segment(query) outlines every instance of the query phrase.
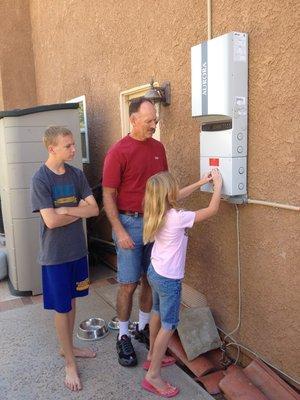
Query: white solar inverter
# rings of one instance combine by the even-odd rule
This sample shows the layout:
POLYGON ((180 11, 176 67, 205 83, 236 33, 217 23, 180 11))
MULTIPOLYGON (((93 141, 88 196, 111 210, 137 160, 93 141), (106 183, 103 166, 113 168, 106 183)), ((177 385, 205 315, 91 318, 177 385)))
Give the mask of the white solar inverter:
MULTIPOLYGON (((223 178, 222 194, 231 197, 246 195, 247 191, 247 123, 248 71, 248 34, 239 32, 231 32, 204 42, 191 48, 191 54, 192 104, 192 117, 199 117, 202 127, 200 135, 200 165, 201 175, 213 168, 219 168, 223 178)), ((202 186, 203 191, 212 191, 212 184, 202 186)))

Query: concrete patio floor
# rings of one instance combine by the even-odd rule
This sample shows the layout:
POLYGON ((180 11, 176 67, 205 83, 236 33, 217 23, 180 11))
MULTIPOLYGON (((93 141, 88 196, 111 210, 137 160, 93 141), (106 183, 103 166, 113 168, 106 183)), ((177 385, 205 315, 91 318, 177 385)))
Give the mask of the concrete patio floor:
MULTIPOLYGON (((125 398, 136 399, 154 399, 158 397, 141 389, 140 383, 145 375, 140 363, 146 358, 146 348, 134 340, 134 344, 139 362, 138 366, 133 368, 125 368, 118 365, 115 348, 116 332, 112 332, 103 339, 91 342, 85 342, 76 338, 75 343, 80 346, 89 346, 95 349, 99 355, 93 360, 78 359, 78 365, 84 389, 78 393, 72 393, 63 386, 64 373, 64 363, 62 358, 58 356, 58 348, 53 326, 53 316, 51 311, 44 311, 42 305, 29 300, 21 307, 5 310, 0 313, 1 336, 0 341, 1 356, 0 371, 0 400, 36 400, 93 399, 107 399, 116 400, 125 398)), ((115 307, 115 296, 117 285, 111 284, 115 282, 112 276, 108 277, 112 273, 103 269, 95 272, 94 283, 91 288, 90 296, 78 300, 77 317, 75 327, 75 331, 80 321, 93 316, 100 317, 108 321, 116 314, 115 307)), ((163 370, 163 376, 182 390, 176 399, 197 400, 214 400, 209 394, 185 372, 176 364, 163 370)), ((132 319, 137 319, 137 302, 135 297, 132 319)))

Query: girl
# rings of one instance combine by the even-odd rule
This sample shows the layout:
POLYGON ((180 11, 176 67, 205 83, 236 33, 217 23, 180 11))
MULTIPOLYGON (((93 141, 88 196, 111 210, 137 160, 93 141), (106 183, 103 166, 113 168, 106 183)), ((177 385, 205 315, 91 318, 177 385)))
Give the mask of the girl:
POLYGON ((174 364, 175 359, 171 357, 166 357, 165 353, 170 339, 179 322, 179 313, 181 293, 181 281, 184 276, 184 271, 187 243, 187 236, 186 229, 192 227, 194 223, 202 221, 216 214, 219 207, 222 183, 220 172, 216 169, 197 182, 180 190, 176 180, 170 172, 161 172, 149 178, 147 182, 144 203, 144 226, 143 235, 144 243, 154 241, 151 257, 151 261, 148 271, 148 280, 152 289, 153 297, 152 316, 150 322, 150 347, 147 359, 142 366, 148 371, 142 383, 143 388, 162 397, 173 397, 179 393, 179 389, 164 381, 161 376, 161 367, 174 364), (212 179, 214 186, 214 192, 208 207, 194 212, 179 210, 177 206, 177 201, 189 195, 198 188, 212 179))

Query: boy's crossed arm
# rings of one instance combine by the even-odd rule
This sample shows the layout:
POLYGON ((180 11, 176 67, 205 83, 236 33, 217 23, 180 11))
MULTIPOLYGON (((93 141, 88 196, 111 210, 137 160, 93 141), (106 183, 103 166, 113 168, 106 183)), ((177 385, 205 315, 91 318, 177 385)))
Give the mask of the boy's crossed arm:
POLYGON ((58 215, 62 216, 66 216, 80 218, 87 218, 100 215, 99 214, 99 209, 95 199, 93 195, 91 195, 80 201, 78 206, 76 207, 62 207, 55 209, 55 211, 58 215))
POLYGON ((45 224, 49 229, 53 229, 59 227, 71 224, 80 218, 87 218, 99 215, 99 210, 96 202, 94 196, 90 195, 79 203, 78 207, 61 207, 56 209, 52 208, 41 209, 40 212, 45 224))
POLYGON ((59 215, 54 208, 46 208, 40 210, 40 213, 46 226, 50 229, 52 229, 68 225, 74 222, 79 218, 77 217, 73 217, 66 215, 59 215))

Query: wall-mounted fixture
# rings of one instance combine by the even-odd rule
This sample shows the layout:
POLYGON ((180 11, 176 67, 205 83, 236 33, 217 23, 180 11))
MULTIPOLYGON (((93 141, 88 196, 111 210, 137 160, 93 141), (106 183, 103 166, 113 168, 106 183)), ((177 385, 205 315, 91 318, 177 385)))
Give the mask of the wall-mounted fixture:
POLYGON ((154 79, 152 78, 150 83, 151 87, 148 92, 144 95, 144 97, 156 103, 161 103, 165 106, 167 106, 171 104, 171 93, 170 82, 168 81, 163 82, 161 86, 154 86, 154 79))
MULTIPOLYGON (((247 136, 248 96, 248 34, 243 32, 231 32, 193 46, 191 52, 192 80, 192 117, 199 117, 202 127, 200 137, 200 165, 201 175, 217 167, 221 172, 223 179, 222 194, 232 202, 244 202, 247 196, 247 136)), ((211 183, 202 186, 200 190, 212 192, 213 188, 211 183)))

